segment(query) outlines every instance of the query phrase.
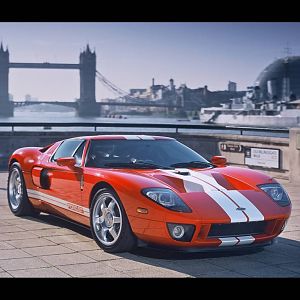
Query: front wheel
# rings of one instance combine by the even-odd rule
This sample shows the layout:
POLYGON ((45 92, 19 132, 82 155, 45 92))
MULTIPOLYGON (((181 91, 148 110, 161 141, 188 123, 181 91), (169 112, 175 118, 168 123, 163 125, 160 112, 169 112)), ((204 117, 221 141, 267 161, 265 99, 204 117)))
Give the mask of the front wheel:
POLYGON ((136 245, 136 238, 132 232, 126 213, 118 196, 112 189, 106 188, 99 190, 94 196, 92 201, 90 213, 91 230, 94 239, 101 248, 106 251, 111 253, 131 251, 136 245))
POLYGON ((34 209, 32 205, 29 201, 25 184, 25 182, 20 164, 16 162, 10 166, 9 172, 8 183, 7 194, 8 198, 8 202, 10 209, 14 215, 19 216, 34 216, 37 214, 34 209))

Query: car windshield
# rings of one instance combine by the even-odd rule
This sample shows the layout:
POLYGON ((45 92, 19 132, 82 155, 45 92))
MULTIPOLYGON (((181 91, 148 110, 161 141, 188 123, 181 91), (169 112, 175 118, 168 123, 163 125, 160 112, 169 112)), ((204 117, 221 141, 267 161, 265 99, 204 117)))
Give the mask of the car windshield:
POLYGON ((107 168, 133 168, 152 169, 161 168, 172 169, 178 167, 185 167, 204 168, 213 166, 209 162, 196 152, 186 146, 175 140, 169 140, 92 140, 87 154, 86 167, 107 168))

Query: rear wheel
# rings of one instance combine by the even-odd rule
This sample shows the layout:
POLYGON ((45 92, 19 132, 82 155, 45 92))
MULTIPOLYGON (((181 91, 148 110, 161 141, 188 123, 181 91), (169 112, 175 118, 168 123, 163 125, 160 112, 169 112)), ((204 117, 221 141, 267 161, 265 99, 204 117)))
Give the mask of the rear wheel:
POLYGON ((25 182, 21 168, 20 163, 14 162, 10 167, 9 172, 8 183, 7 194, 8 198, 8 202, 10 209, 14 215, 19 216, 32 216, 37 214, 32 205, 29 201, 25 184, 25 182))
POLYGON ((132 232, 126 213, 118 196, 112 189, 105 188, 98 191, 93 198, 90 213, 91 231, 94 239, 101 248, 108 252, 114 253, 119 252, 124 252, 132 250, 136 245, 136 238, 132 232))

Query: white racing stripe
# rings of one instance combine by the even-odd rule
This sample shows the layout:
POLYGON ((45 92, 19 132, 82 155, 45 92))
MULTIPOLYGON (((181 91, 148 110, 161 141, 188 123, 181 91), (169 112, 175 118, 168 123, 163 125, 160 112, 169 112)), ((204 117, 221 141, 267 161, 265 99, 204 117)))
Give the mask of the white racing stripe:
POLYGON ((246 222, 247 222, 247 218, 245 214, 241 211, 237 210, 237 206, 225 195, 222 192, 218 191, 209 191, 211 192, 206 192, 220 207, 224 210, 231 220, 231 223, 246 222))
POLYGON ((143 135, 123 135, 121 136, 128 140, 155 140, 155 138, 151 136, 143 135))
POLYGON ((221 245, 220 243, 219 247, 228 246, 233 246, 237 244, 238 243, 238 239, 234 237, 229 237, 225 238, 219 238, 221 241, 221 245))
POLYGON ((89 216, 91 214, 90 213, 89 209, 84 207, 67 201, 38 191, 30 189, 27 189, 27 193, 29 197, 34 198, 65 209, 85 216, 89 216))
MULTIPOLYGON (((170 170, 161 169, 160 171, 164 172, 162 173, 167 173, 173 177, 181 179, 183 182, 186 192, 200 192, 217 191, 217 188, 216 188, 205 182, 201 181, 193 176, 189 175, 182 175, 177 173, 176 171, 170 170)), ((187 171, 190 173, 190 169, 177 169, 180 171, 187 171)))
POLYGON ((255 240, 256 239, 252 236, 241 236, 237 237, 239 240, 238 245, 252 244, 255 240))
POLYGON ((245 212, 249 219, 249 221, 260 221, 264 220, 264 217, 262 213, 242 194, 238 191, 234 190, 225 190, 227 191, 223 191, 223 192, 236 202, 240 207, 245 208, 245 212))
POLYGON ((255 238, 252 236, 239 236, 235 237, 228 237, 220 238, 218 239, 222 242, 221 243, 219 246, 219 247, 230 246, 235 246, 251 244, 255 241, 255 238))
POLYGON ((138 137, 143 140, 154 140, 156 139, 151 136, 143 135, 139 135, 138 137))
POLYGON ((135 135, 123 135, 121 136, 128 140, 140 140, 139 136, 135 135))
POLYGON ((231 223, 241 222, 254 221, 260 221, 264 220, 263 214, 259 211, 257 207, 242 194, 236 190, 228 190, 222 186, 211 176, 200 173, 192 170, 186 169, 189 175, 182 175, 175 172, 177 171, 163 170, 162 171, 182 180, 185 188, 186 192, 204 192, 207 194, 224 210, 231 220, 231 223), (239 208, 244 208, 244 210, 239 210, 239 208))
MULTIPOLYGON (((239 207, 222 192, 215 187, 209 184, 194 176, 188 175, 181 175, 173 171, 167 170, 163 170, 161 171, 166 172, 174 177, 182 179, 185 188, 187 192, 204 192, 207 194, 223 209, 230 219, 232 223, 247 222, 247 218, 245 214, 241 211, 236 209, 239 207)), ((191 171, 193 175, 197 172, 191 171)), ((208 178, 209 176, 204 175, 208 178)), ((206 177, 206 181, 208 181, 207 179, 206 177)), ((186 170, 189 171, 191 170, 186 170)))
POLYGON ((263 215, 252 202, 247 199, 244 195, 237 190, 228 190, 222 186, 211 176, 206 175, 202 173, 191 171, 191 175, 195 177, 210 183, 211 184, 219 190, 226 194, 229 198, 233 200, 239 207, 245 208, 244 214, 245 213, 248 217, 250 222, 251 221, 259 221, 264 220, 264 216, 263 215))
POLYGON ((240 207, 245 208, 244 214, 245 213, 248 217, 250 222, 251 221, 260 221, 264 220, 264 216, 263 215, 253 203, 246 198, 243 194, 236 190, 228 190, 222 186, 218 184, 218 182, 211 176, 206 175, 202 173, 191 171, 191 175, 204 180, 212 184, 218 189, 225 193, 228 197, 229 197, 240 207))
POLYGON ((186 181, 188 180, 184 181, 184 187, 186 191, 191 192, 204 192, 204 190, 203 186, 197 183, 190 181, 186 181))
POLYGON ((192 176, 196 178, 206 182, 210 185, 214 186, 216 189, 221 190, 226 190, 226 188, 221 185, 217 182, 213 176, 211 176, 198 172, 190 170, 191 177, 192 176))

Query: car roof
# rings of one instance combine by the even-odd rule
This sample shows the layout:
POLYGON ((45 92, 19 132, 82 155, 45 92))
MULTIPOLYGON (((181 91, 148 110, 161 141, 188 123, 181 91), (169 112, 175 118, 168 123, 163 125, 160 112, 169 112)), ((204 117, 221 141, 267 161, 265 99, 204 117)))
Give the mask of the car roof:
POLYGON ((174 140, 174 138, 172 138, 164 136, 159 136, 141 135, 97 135, 93 136, 83 136, 71 138, 72 139, 76 139, 95 140, 174 140))

